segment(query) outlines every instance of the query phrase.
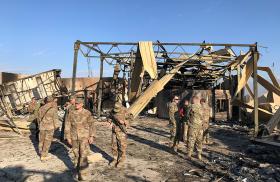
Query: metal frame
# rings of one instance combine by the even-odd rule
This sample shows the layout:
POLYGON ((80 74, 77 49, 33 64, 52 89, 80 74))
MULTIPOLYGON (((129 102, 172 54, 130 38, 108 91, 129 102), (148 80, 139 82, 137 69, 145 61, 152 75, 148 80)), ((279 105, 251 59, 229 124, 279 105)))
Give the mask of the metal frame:
MULTIPOLYGON (((257 63, 259 58, 259 54, 257 48, 257 43, 251 44, 239 44, 217 43, 175 43, 167 42, 163 43, 156 40, 153 44, 155 57, 157 62, 158 70, 163 70, 170 71, 175 66, 184 61, 188 60, 187 64, 184 64, 180 70, 171 81, 184 81, 189 84, 186 87, 194 88, 203 86, 214 89, 214 87, 220 79, 231 76, 235 71, 238 76, 238 80, 240 80, 242 70, 247 63, 250 56, 253 60, 254 64, 253 69, 253 76, 254 84, 253 88, 254 100, 254 108, 255 136, 258 131, 258 98, 257 69, 257 63), (223 54, 218 51, 222 51, 227 50, 233 54, 223 54), (238 51, 242 51, 245 53, 237 55, 238 51), (218 50, 212 52, 211 48, 218 49, 218 50)), ((79 51, 85 57, 100 60, 100 84, 102 84, 103 70, 103 65, 104 61, 110 64, 119 64, 124 67, 130 74, 133 70, 133 64, 137 55, 137 50, 138 42, 84 42, 77 40, 74 45, 74 56, 72 82, 72 94, 75 90, 75 86, 79 51)), ((99 87, 98 108, 98 116, 100 116, 101 105, 102 87, 99 87)), ((241 93, 238 93, 237 99, 241 99, 241 93)))

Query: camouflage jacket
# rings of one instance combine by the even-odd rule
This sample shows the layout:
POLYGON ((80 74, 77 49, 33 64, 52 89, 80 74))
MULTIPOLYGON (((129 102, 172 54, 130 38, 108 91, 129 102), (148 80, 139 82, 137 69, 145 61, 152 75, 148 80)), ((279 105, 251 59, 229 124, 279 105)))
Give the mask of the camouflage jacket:
POLYGON ((39 110, 38 116, 39 120, 39 129, 42 130, 54 130, 59 127, 59 121, 58 117, 57 108, 55 108, 53 103, 51 102, 50 102, 41 107, 39 110))
POLYGON ((197 128, 201 128, 202 126, 203 120, 202 115, 203 109, 202 111, 202 106, 199 104, 192 104, 190 108, 189 124, 190 127, 197 128))
POLYGON ((65 111, 64 120, 66 120, 69 115, 69 113, 73 111, 74 109, 75 111, 75 106, 71 104, 70 104, 65 107, 65 111))
POLYGON ((34 114, 37 115, 40 107, 40 103, 36 102, 30 102, 30 104, 28 106, 28 111, 30 114, 34 114))
POLYGON ((202 125, 203 129, 207 129, 209 125, 210 115, 211 115, 210 111, 211 113, 210 106, 209 108, 208 104, 204 104, 202 105, 203 115, 203 123, 202 125))
POLYGON ((127 120, 126 119, 127 112, 126 108, 122 107, 120 112, 116 113, 113 113, 111 119, 112 119, 113 127, 113 131, 121 131, 125 133, 127 132, 126 129, 128 126, 129 125, 127 120), (123 123, 124 121, 126 124, 126 125, 123 123))
POLYGON ((175 102, 171 102, 169 105, 169 109, 168 107, 169 111, 169 119, 172 121, 176 121, 178 118, 178 107, 176 103, 175 102))
POLYGON ((75 110, 71 110, 66 118, 65 123, 65 139, 78 140, 88 139, 90 137, 94 137, 95 135, 95 131, 94 120, 90 112, 87 110, 83 108, 81 111, 75 110))

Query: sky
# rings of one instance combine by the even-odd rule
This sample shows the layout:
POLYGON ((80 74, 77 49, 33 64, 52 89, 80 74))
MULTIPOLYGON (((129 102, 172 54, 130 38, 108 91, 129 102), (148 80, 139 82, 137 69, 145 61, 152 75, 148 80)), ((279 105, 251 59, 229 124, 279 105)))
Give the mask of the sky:
MULTIPOLYGON (((273 67, 273 61, 275 74, 280 75, 280 53, 280 0, 274 0, 171 0, 160 0, 156 1, 146 0, 64 0, 0 0, 0 71, 14 72, 28 74, 32 74, 56 68, 62 70, 62 76, 70 77, 72 73, 73 51, 73 45, 76 40, 87 41, 123 41, 128 42, 145 40, 167 42, 200 42, 204 41, 215 43, 253 43, 258 42, 259 45, 267 48, 260 47, 261 58, 258 65, 273 67)), ((86 59, 81 59, 78 66, 78 76, 87 76, 86 59)), ((98 62, 92 60, 93 74, 98 76, 98 62)), ((105 76, 112 76, 106 67, 105 76)))

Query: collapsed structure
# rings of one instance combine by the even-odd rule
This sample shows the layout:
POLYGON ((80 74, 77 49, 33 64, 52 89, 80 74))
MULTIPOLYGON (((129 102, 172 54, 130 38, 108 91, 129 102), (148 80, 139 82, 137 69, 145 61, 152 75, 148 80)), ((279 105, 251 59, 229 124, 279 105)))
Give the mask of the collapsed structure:
MULTIPOLYGON (((260 77, 257 73, 258 68, 257 63, 259 58, 259 54, 257 48, 257 44, 224 44, 202 43, 182 43, 140 42, 86 42, 76 41, 74 47, 73 77, 72 84, 72 93, 75 89, 75 83, 79 51, 85 57, 100 60, 100 78, 98 94, 98 103, 97 112, 99 117, 102 110, 102 83, 104 62, 114 66, 114 75, 119 75, 120 71, 122 72, 122 79, 121 88, 115 86, 115 95, 122 94, 122 98, 126 97, 126 93, 129 101, 132 105, 129 109, 130 114, 135 117, 146 107, 155 96, 160 96, 162 90, 170 90, 170 94, 174 93, 181 94, 187 90, 211 90, 212 102, 214 117, 218 107, 224 107, 224 110, 228 110, 232 99, 237 105, 247 107, 253 107, 254 111, 255 135, 257 135, 259 126, 258 105, 258 86, 257 82, 260 77), (254 102, 253 106, 244 105, 242 94, 244 87, 253 93, 254 102), (247 83, 251 75, 253 78, 253 92, 247 83), (215 99, 215 95, 220 95, 221 97, 219 102, 215 99), (217 91, 221 94, 214 94, 217 89, 225 91, 217 91), (226 86, 220 86, 226 82, 230 83, 226 86), (127 93, 120 91, 128 89, 127 93)), ((241 117, 241 111, 237 107, 239 119, 241 117)), ((115 83, 120 83, 117 78, 115 83)), ((226 115, 231 115, 228 111, 226 115)))
POLYGON ((213 120, 250 120, 254 122, 254 136, 267 134, 271 134, 279 120, 279 111, 275 102, 275 98, 280 96, 279 83, 269 67, 257 67, 259 57, 258 44, 229 44, 199 43, 181 43, 143 42, 88 42, 76 41, 74 45, 74 51, 73 74, 72 78, 61 81, 58 70, 54 70, 35 75, 6 84, 1 85, 1 106, 3 110, 14 114, 24 108, 23 106, 29 102, 31 97, 42 98, 50 94, 67 95, 82 91, 86 98, 90 98, 93 104, 86 104, 99 118, 105 110, 108 100, 120 100, 127 106, 132 118, 137 117, 145 108, 159 117, 167 118, 167 106, 171 96, 175 94, 180 95, 182 99, 189 99, 193 93, 198 91, 202 93, 212 107, 213 115, 213 120), (89 78, 85 79, 77 78, 77 71, 79 52, 88 60, 99 61, 99 78, 95 79, 89 78), (263 99, 258 98, 258 84, 262 85, 269 93, 263 99), (111 78, 105 78, 103 72, 106 65, 111 67, 114 71, 111 78), (268 73, 271 83, 257 72, 262 71, 268 73), (250 99, 244 100, 244 90, 248 91, 250 99), (267 125, 261 126, 261 132, 259 132, 259 120, 267 125), (252 76, 252 85, 248 82, 252 76))

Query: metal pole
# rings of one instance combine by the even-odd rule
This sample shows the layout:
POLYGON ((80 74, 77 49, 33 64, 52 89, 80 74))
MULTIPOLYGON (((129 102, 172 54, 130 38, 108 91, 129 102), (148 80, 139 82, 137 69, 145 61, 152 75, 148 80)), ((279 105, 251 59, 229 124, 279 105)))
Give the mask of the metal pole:
POLYGON ((101 54, 100 63, 100 78, 99 83, 98 98, 98 102, 97 113, 97 117, 100 117, 101 113, 102 96, 103 88, 103 79, 102 81, 103 75, 103 68, 104 58, 101 54))
POLYGON ((72 89, 71 91, 73 95, 75 92, 76 75, 77 67, 78 56, 78 52, 80 47, 80 44, 77 42, 75 42, 74 47, 74 57, 73 66, 72 81, 72 89))
POLYGON ((259 126, 258 109, 258 90, 257 73, 257 68, 258 54, 257 49, 254 49, 252 53, 253 57, 253 79, 254 95, 254 122, 255 126, 254 131, 254 136, 256 137, 258 133, 259 126))

